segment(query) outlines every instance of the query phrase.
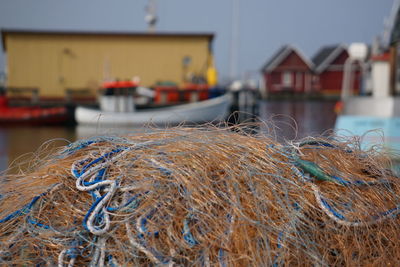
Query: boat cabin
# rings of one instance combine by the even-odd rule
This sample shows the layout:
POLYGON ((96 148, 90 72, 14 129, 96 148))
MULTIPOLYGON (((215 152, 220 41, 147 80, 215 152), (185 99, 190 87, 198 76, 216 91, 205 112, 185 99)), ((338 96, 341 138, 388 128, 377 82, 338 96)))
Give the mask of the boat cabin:
POLYGON ((134 98, 138 84, 132 81, 116 81, 114 82, 105 82, 100 90, 99 102, 100 106, 100 110, 106 112, 135 112, 135 105, 134 98))

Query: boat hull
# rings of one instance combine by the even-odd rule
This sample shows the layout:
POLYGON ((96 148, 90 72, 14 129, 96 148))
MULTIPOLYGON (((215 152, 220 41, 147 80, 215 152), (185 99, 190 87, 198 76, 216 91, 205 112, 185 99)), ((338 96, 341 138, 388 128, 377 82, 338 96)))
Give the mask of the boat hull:
POLYGON ((6 107, 0 109, 0 125, 3 126, 33 125, 35 126, 46 125, 61 125, 66 123, 68 119, 68 110, 64 107, 45 108, 37 107, 6 107))
POLYGON ((366 149, 372 146, 372 145, 381 144, 386 148, 400 150, 400 117, 384 117, 370 116, 348 115, 339 115, 336 121, 335 128, 338 134, 342 136, 362 136, 362 147, 366 149))
POLYGON ((335 130, 342 136, 362 136, 362 148, 368 148, 374 145, 382 145, 386 148, 400 150, 400 97, 381 97, 359 96, 354 96, 343 100, 344 108, 341 115, 338 115, 335 126, 335 130))
POLYGON ((132 112, 106 112, 99 110, 82 107, 77 107, 75 114, 75 118, 78 124, 82 125, 105 126, 143 126, 147 124, 165 126, 183 124, 194 124, 210 122, 218 122, 225 119, 228 114, 231 101, 231 94, 227 94, 222 96, 199 102, 149 110, 143 110, 132 112))

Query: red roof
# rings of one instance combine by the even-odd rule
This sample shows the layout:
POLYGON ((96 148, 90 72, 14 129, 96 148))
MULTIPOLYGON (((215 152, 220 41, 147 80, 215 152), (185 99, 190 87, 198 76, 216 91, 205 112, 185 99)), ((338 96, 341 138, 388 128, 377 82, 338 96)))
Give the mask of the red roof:
POLYGON ((267 62, 263 67, 262 70, 264 72, 270 72, 274 70, 276 68, 282 63, 293 53, 303 62, 304 62, 304 65, 308 66, 309 69, 312 70, 314 66, 312 62, 308 60, 308 58, 298 49, 290 45, 285 45, 278 50, 267 62))

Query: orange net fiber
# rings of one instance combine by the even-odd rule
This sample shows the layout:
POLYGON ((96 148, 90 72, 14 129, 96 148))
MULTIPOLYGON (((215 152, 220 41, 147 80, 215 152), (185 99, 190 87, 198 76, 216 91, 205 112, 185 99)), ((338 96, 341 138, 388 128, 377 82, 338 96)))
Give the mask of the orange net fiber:
POLYGON ((365 265, 386 266, 400 262, 399 226, 400 180, 387 168, 391 163, 388 156, 372 150, 367 152, 361 151, 356 143, 320 138, 308 138, 297 142, 281 144, 265 136, 252 136, 228 129, 186 128, 169 129, 122 136, 103 136, 75 142, 40 160, 29 172, 2 177, 0 191, 0 265, 53 266, 264 266, 354 266, 365 265))

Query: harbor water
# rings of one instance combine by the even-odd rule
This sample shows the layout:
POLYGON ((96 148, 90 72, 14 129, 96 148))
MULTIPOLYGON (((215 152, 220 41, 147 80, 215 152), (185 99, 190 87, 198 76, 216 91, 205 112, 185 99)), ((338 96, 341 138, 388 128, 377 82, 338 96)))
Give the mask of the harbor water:
MULTIPOLYGON (((309 100, 295 101, 283 100, 281 101, 260 101, 259 106, 259 118, 261 122, 261 126, 259 130, 263 133, 271 136, 279 141, 300 139, 306 136, 328 134, 333 129, 336 117, 334 111, 334 107, 335 101, 313 101, 309 100)), ((0 128, 0 170, 4 171, 15 161, 27 161, 27 164, 32 163, 32 158, 46 152, 49 148, 64 145, 77 140, 81 135, 78 131, 78 127, 47 126, 39 127, 4 127, 0 128), (49 143, 49 139, 54 141, 49 143)), ((89 135, 104 134, 94 127, 90 132, 85 131, 85 136, 89 135)), ((110 129, 110 133, 118 133, 120 129, 110 129)))

